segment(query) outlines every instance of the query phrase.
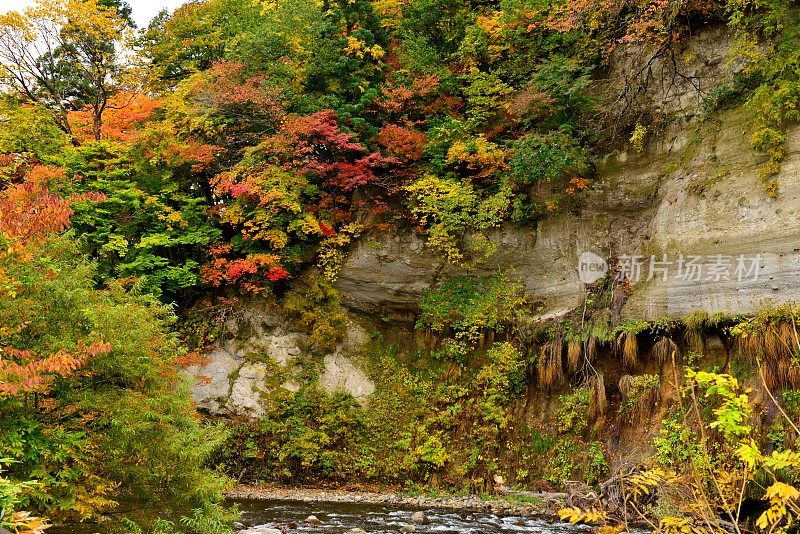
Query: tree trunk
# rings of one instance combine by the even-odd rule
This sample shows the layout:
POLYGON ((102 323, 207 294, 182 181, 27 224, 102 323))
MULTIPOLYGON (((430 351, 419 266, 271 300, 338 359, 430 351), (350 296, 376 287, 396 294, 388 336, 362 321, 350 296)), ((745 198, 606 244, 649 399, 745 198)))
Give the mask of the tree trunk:
POLYGON ((71 144, 76 147, 81 144, 77 137, 72 130, 69 124, 66 113, 60 113, 54 111, 53 116, 55 123, 57 127, 67 134, 70 139, 71 144))
POLYGON ((98 142, 101 138, 101 129, 102 123, 101 116, 101 112, 97 111, 93 115, 93 131, 94 139, 98 142))

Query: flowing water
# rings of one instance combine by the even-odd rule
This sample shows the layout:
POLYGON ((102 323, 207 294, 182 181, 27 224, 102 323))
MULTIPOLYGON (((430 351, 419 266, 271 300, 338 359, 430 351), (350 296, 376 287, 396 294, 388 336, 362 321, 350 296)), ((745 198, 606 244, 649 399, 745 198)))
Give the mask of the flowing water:
MULTIPOLYGON (((593 530, 586 526, 550 522, 532 517, 500 516, 489 513, 437 508, 416 508, 393 504, 334 502, 319 502, 307 503, 295 501, 263 500, 234 500, 227 503, 237 505, 242 512, 240 522, 247 527, 262 526, 279 528, 289 534, 343 534, 353 528, 360 528, 370 534, 400 534, 403 527, 411 523, 411 514, 418 510, 423 510, 430 522, 425 525, 414 525, 416 534, 569 534, 588 533, 593 530), (323 522, 317 526, 306 525, 302 521, 310 515, 314 515, 323 522)), ((93 534, 110 532, 104 525, 79 524, 50 529, 47 534, 93 534)), ((631 531, 643 534, 644 530, 631 531)))
MULTIPOLYGON (((284 527, 290 523, 296 523, 296 530, 288 530, 299 534, 341 534, 353 528, 359 528, 369 533, 380 533, 397 534, 406 525, 411 523, 411 514, 418 509, 389 504, 343 503, 309 503, 282 501, 251 501, 236 501, 243 513, 242 522, 248 526, 284 527), (321 526, 303 525, 303 520, 310 515, 314 515, 323 522, 321 526)), ((589 527, 549 522, 540 519, 523 517, 502 517, 488 513, 472 512, 457 510, 422 508, 430 521, 428 525, 415 525, 416 533, 454 534, 459 533, 479 534, 524 533, 553 534, 572 534, 591 531, 589 527)))

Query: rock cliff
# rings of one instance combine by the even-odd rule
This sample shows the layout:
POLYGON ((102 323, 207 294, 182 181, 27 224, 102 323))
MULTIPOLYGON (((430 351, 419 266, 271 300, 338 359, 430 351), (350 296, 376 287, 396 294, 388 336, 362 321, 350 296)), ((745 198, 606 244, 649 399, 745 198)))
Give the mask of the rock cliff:
MULTIPOLYGON (((748 116, 740 111, 730 111, 711 121, 695 121, 673 131, 643 154, 611 153, 599 162, 598 188, 590 194, 579 213, 549 217, 533 227, 507 225, 490 236, 499 248, 494 255, 471 270, 480 274, 502 270, 523 279, 529 297, 542 303, 542 316, 558 315, 581 305, 585 291, 577 270, 580 253, 593 252, 604 258, 619 257, 622 263, 641 262, 640 277, 631 276, 634 289, 623 310, 624 316, 648 319, 663 316, 679 317, 696 310, 712 312, 751 313, 768 301, 778 303, 800 299, 800 261, 800 182, 800 128, 790 132, 788 154, 778 179, 781 189, 778 199, 770 198, 758 182, 759 156, 748 147, 748 116), (694 256, 697 269, 691 272, 687 264, 694 256), (648 280, 653 255, 654 276, 648 280), (756 260, 758 270, 750 270, 756 260)), ((421 290, 462 271, 426 248, 422 237, 405 232, 362 241, 350 255, 342 270, 338 286, 348 307, 367 313, 413 314, 421 290)))

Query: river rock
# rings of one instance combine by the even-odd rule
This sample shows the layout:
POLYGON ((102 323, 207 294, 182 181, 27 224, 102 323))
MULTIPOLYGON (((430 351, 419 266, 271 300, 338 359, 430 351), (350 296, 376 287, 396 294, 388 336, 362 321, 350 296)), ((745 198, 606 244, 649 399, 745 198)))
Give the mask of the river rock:
POLYGON ((257 526, 241 531, 240 534, 283 534, 279 529, 263 526, 257 526))
POLYGON ((353 528, 349 530, 348 529, 347 534, 367 534, 366 531, 360 528, 353 528))
POLYGON ((309 515, 304 521, 304 523, 311 525, 321 525, 322 521, 318 519, 316 515, 309 515))
POLYGON ((424 512, 420 511, 415 511, 411 516, 411 523, 426 525, 430 523, 429 519, 424 512))
POLYGON ((400 532, 409 533, 413 533, 416 531, 416 527, 412 524, 405 524, 400 530, 400 532))

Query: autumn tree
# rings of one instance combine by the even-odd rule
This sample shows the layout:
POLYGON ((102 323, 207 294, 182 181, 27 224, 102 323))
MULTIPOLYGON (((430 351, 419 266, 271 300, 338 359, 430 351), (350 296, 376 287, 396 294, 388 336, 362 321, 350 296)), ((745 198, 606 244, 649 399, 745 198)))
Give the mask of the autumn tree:
POLYGON ((240 35, 247 26, 246 22, 253 23, 259 16, 259 7, 253 2, 243 2, 235 0, 205 0, 184 3, 170 15, 167 10, 161 11, 151 22, 139 39, 139 44, 143 57, 149 64, 153 75, 151 82, 157 87, 174 87, 177 83, 193 74, 209 69, 217 62, 224 60, 228 49, 236 43, 240 35))
POLYGON ((148 296, 136 296, 116 284, 105 290, 96 289, 92 277, 94 268, 80 256, 70 235, 57 235, 69 226, 73 202, 99 202, 103 196, 89 193, 72 196, 60 195, 68 179, 63 168, 35 166, 14 176, 12 182, 0 191, 0 444, 3 472, 0 483, 0 525, 22 532, 40 533, 47 524, 24 511, 8 516, 14 508, 36 511, 54 521, 95 519, 112 508, 121 511, 118 502, 149 504, 156 502, 163 515, 196 507, 192 518, 210 526, 204 532, 221 532, 228 519, 219 505, 223 481, 202 466, 220 435, 212 429, 202 429, 173 363, 182 353, 177 339, 167 330, 172 312, 148 296))
POLYGON ((127 35, 128 23, 115 8, 102 5, 96 0, 40 0, 33 6, 25 9, 22 13, 13 11, 0 16, 0 82, 22 100, 43 105, 50 109, 59 127, 73 139, 73 143, 78 143, 67 118, 69 112, 87 107, 91 110, 94 139, 100 139, 102 118, 112 96, 117 91, 119 76, 123 68, 123 48, 127 35))

